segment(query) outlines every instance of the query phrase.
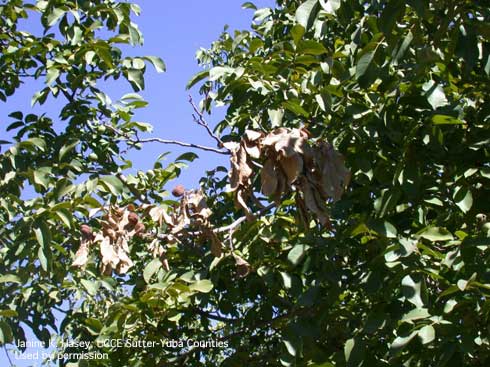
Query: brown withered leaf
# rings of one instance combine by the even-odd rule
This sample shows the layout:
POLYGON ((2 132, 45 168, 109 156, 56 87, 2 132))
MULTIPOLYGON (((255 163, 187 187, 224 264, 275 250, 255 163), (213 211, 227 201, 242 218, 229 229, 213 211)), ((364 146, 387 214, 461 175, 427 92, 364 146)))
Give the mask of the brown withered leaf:
POLYGON ((111 269, 116 267, 119 261, 118 255, 111 241, 108 237, 103 237, 98 240, 99 244, 100 253, 102 257, 101 261, 103 266, 106 267, 110 266, 111 269))
POLYGON ((308 139, 308 134, 304 130, 300 129, 295 129, 279 128, 274 130, 270 133, 262 140, 261 144, 265 147, 271 148, 282 157, 289 157, 297 153, 303 153, 304 146, 308 139))
POLYGON ((325 197, 327 195, 335 201, 339 200, 350 180, 350 173, 345 166, 343 156, 335 150, 330 144, 324 142, 319 145, 319 172, 321 173, 320 190, 325 197))
POLYGON ((83 267, 87 264, 88 260, 90 246, 92 242, 92 239, 90 239, 82 238, 79 249, 77 251, 75 255, 75 258, 72 264, 72 266, 77 267, 83 267))
POLYGON ((329 226, 330 222, 327 211, 325 202, 321 201, 321 198, 319 198, 319 195, 316 195, 314 186, 310 183, 306 177, 302 177, 299 183, 301 191, 303 195, 304 202, 307 209, 316 215, 320 223, 324 226, 329 226))
POLYGON ((210 250, 212 255, 216 257, 221 257, 222 253, 222 248, 223 246, 221 241, 216 233, 209 227, 203 229, 203 234, 210 242, 210 250))
POLYGON ((237 273, 237 275, 241 278, 245 277, 250 273, 251 267, 249 263, 239 256, 233 253, 233 257, 235 261, 237 273))
POLYGON ((190 192, 187 200, 188 208, 189 215, 198 219, 199 220, 207 220, 211 216, 212 212, 208 207, 206 202, 205 197, 201 190, 190 192))
POLYGON ((273 160, 268 159, 264 164, 261 170, 261 190, 264 195, 269 196, 275 193, 278 185, 278 175, 276 170, 276 166, 273 160))
POLYGON ((263 133, 254 131, 255 130, 246 130, 245 133, 245 138, 246 136, 244 147, 247 153, 250 157, 255 159, 259 159, 261 154, 261 149, 259 143, 260 139, 263 137, 263 133))
POLYGON ((279 159, 279 163, 287 178, 287 183, 290 187, 292 185, 303 171, 303 160, 299 153, 294 153, 293 155, 289 156, 282 157, 279 159))
POLYGON ((248 129, 240 143, 228 144, 232 148, 230 178, 231 191, 235 193, 235 201, 237 206, 243 208, 248 218, 252 218, 252 214, 247 205, 247 200, 250 195, 253 171, 252 166, 252 159, 265 159, 261 172, 261 190, 264 195, 269 196, 278 204, 281 200, 283 195, 295 189, 300 192, 297 198, 303 222, 309 220, 308 213, 313 213, 321 224, 326 227, 330 226, 327 202, 339 200, 348 184, 350 179, 350 172, 345 166, 344 157, 327 142, 314 143, 309 141, 310 133, 304 128, 288 128, 280 127, 266 134, 248 129))

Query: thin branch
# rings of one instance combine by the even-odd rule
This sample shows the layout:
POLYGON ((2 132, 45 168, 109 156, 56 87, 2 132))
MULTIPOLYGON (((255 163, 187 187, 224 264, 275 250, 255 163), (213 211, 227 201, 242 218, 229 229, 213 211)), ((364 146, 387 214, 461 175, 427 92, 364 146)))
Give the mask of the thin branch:
MULTIPOLYGON (((233 230, 243 222, 247 220, 247 216, 244 216, 239 218, 232 223, 226 226, 217 228, 212 231, 215 233, 219 233, 226 232, 232 230, 233 230)), ((268 206, 261 209, 255 213, 252 213, 253 216, 259 216, 263 214, 271 209, 277 204, 273 203, 272 203, 268 205, 268 206)))
POLYGON ((108 124, 104 124, 105 127, 111 130, 115 133, 124 137, 128 141, 134 144, 155 142, 163 144, 170 144, 182 146, 207 151, 209 151, 220 154, 229 155, 229 151, 224 151, 219 149, 201 145, 197 144, 187 143, 174 140, 170 140, 158 138, 151 138, 143 139, 139 138, 133 139, 127 134, 119 130, 108 124))
POLYGON ((191 95, 189 95, 189 102, 194 110, 195 114, 191 114, 194 120, 198 125, 203 126, 206 130, 209 136, 213 138, 217 143, 218 147, 222 147, 226 149, 222 140, 215 134, 214 134, 206 120, 204 118, 203 112, 196 106, 191 95))
MULTIPOLYGON (((222 227, 214 228, 212 231, 215 233, 220 233, 227 232, 232 233, 235 229, 237 227, 242 223, 247 220, 247 216, 242 216, 230 224, 222 227)), ((252 214, 253 217, 257 217, 265 213, 276 206, 274 202, 252 214)), ((155 234, 153 238, 157 238, 163 240, 168 240, 168 234, 155 234)), ((187 235, 196 236, 202 234, 202 231, 196 231, 192 232, 186 232, 187 235)))
POLYGON ((3 346, 5 352, 7 356, 7 358, 10 364, 10 366, 14 366, 14 365, 11 359, 8 351, 5 344, 3 346))
POLYGON ((191 309, 191 310, 204 317, 218 321, 224 322, 227 323, 235 323, 240 321, 239 319, 224 317, 225 316, 216 315, 206 311, 196 308, 191 309))

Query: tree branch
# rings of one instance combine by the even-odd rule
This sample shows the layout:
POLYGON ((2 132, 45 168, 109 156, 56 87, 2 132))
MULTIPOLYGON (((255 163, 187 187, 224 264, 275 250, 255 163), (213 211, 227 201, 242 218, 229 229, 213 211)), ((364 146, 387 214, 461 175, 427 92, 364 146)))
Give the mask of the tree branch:
MULTIPOLYGON (((247 216, 242 216, 236 220, 232 223, 226 226, 217 228, 213 230, 213 232, 218 233, 226 232, 232 230, 233 230, 243 222, 247 220, 247 216)), ((259 216, 263 214, 269 210, 275 207, 276 203, 272 203, 267 206, 257 211, 256 213, 252 213, 253 216, 259 216)))
POLYGON ((239 321, 239 319, 230 318, 218 315, 212 314, 212 313, 196 308, 194 308, 190 310, 193 311, 202 316, 210 319, 227 323, 235 323, 239 321))
POLYGON ((197 144, 187 143, 174 140, 170 140, 158 138, 150 138, 142 139, 138 137, 135 139, 132 138, 127 134, 112 126, 108 124, 104 124, 104 126, 112 131, 117 134, 124 137, 128 141, 134 144, 155 142, 163 144, 170 144, 197 149, 203 150, 205 151, 209 151, 220 154, 229 155, 229 151, 224 151, 219 149, 201 145, 197 144))
POLYGON ((191 95, 189 95, 189 102, 194 110, 195 114, 192 114, 193 119, 198 125, 203 126, 206 130, 209 136, 213 138, 217 143, 218 147, 226 149, 221 139, 215 134, 214 134, 206 120, 204 119, 203 112, 200 110, 198 108, 195 104, 193 100, 191 95))
MULTIPOLYGON (((233 231, 237 227, 242 223, 247 220, 247 216, 242 216, 230 224, 222 227, 214 228, 212 231, 215 233, 220 233, 233 231)), ((252 216, 256 217, 261 215, 268 211, 276 206, 274 202, 252 214, 252 216)), ((156 234, 156 238, 163 240, 167 240, 167 234, 156 234)), ((187 235, 196 236, 202 234, 202 231, 197 231, 193 232, 186 232, 187 235)))
POLYGON ((13 367, 14 365, 11 359, 8 351, 5 344, 4 343, 3 347, 6 354, 8 360, 10 364, 10 366, 12 366, 13 367))

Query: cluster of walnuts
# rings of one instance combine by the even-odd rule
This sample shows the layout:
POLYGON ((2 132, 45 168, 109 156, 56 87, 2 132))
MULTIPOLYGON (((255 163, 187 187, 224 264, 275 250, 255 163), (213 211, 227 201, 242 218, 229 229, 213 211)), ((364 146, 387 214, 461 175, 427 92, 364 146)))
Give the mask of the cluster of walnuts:
POLYGON ((321 224, 328 228, 330 224, 327 206, 327 201, 339 199, 350 181, 350 172, 345 166, 343 156, 334 149, 332 145, 325 141, 311 142, 308 131, 303 128, 290 129, 286 128, 278 128, 266 134, 248 129, 239 143, 233 142, 225 144, 232 154, 231 160, 230 183, 231 191, 235 193, 236 204, 243 209, 248 216, 253 215, 246 202, 253 190, 254 165, 259 167, 258 160, 263 162, 260 170, 261 180, 261 190, 264 195, 271 197, 274 201, 279 202, 282 196, 293 190, 297 191, 296 201, 299 212, 304 223, 309 223, 310 213, 313 213, 321 224))

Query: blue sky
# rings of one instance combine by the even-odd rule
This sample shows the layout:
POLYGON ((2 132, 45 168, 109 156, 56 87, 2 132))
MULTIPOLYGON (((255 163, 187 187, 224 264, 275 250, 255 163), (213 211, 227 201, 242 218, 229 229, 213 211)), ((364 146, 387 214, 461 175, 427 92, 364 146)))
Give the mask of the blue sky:
MULTIPOLYGON (((144 35, 145 41, 143 47, 128 50, 129 55, 153 55, 162 57, 167 65, 167 72, 159 75, 149 66, 146 76, 146 90, 141 93, 149 103, 148 107, 138 112, 136 119, 154 124, 154 136, 213 146, 214 142, 206 134, 202 127, 197 126, 192 120, 192 108, 188 102, 189 91, 185 91, 185 85, 192 75, 201 70, 195 59, 195 53, 201 47, 207 48, 220 34, 226 24, 232 29, 249 29, 254 11, 242 9, 241 4, 245 1, 227 0, 196 0, 174 1, 138 0, 142 10, 141 16, 135 19, 144 35)), ((197 187, 199 179, 205 171, 219 165, 228 166, 227 158, 218 154, 195 151, 201 158, 192 163, 178 181, 188 187, 197 187)), ((170 163, 177 155, 190 150, 168 145, 154 143, 145 145, 142 150, 131 155, 135 169, 149 170, 158 155, 167 151, 173 152, 166 162, 170 163)), ((20 110, 29 114, 32 94, 42 85, 32 82, 23 88, 5 104, 0 104, 0 117, 3 129, 7 126, 5 118, 11 111, 20 110)), ((106 92, 114 101, 131 91, 129 84, 120 82, 107 85, 106 92)), ((48 103, 34 109, 35 114, 45 112, 55 120, 57 113, 58 103, 48 103)), ((213 126, 222 119, 225 111, 221 107, 206 119, 213 126)), ((40 361, 31 362, 18 360, 11 356, 12 360, 16 366, 40 366, 40 361)), ((254 0, 257 7, 270 7, 274 5, 274 0, 254 0)), ((0 366, 9 366, 9 362, 4 352, 0 350, 0 366)), ((35 339, 31 332, 25 331, 29 340, 35 339)), ((195 100, 199 100, 197 89, 192 92, 195 100)), ((26 27, 30 29, 35 26, 27 22, 26 27)), ((0 137, 5 134, 5 130, 0 130, 0 137)))

